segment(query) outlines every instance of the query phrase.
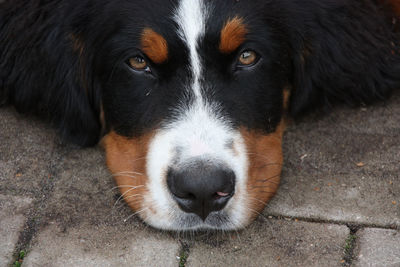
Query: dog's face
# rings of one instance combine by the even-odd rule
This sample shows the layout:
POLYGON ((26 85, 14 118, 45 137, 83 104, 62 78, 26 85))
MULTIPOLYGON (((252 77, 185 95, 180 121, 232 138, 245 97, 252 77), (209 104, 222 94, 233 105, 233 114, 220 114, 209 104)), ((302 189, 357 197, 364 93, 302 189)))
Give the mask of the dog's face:
POLYGON ((96 67, 102 87, 102 103, 105 125, 109 131, 103 141, 106 151, 108 167, 113 174, 125 200, 144 221, 157 228, 178 230, 211 228, 218 229, 235 229, 243 227, 253 220, 273 195, 278 187, 282 163, 281 141, 284 128, 284 113, 290 74, 289 48, 284 38, 284 29, 275 20, 275 10, 265 11, 265 3, 261 4, 256 1, 217 1, 187 0, 171 1, 168 5, 160 0, 143 3, 121 4, 118 10, 108 10, 112 22, 105 31, 106 39, 98 40, 96 67))
POLYGON ((334 102, 355 105, 383 100, 400 87, 400 61, 398 25, 398 0, 377 1, 211 0, 72 0, 68 1, 5 1, 1 4, 0 49, 0 103, 10 103, 22 112, 36 112, 52 121, 65 139, 80 145, 95 145, 103 134, 108 164, 126 201, 144 221, 158 228, 183 230, 204 228, 235 229, 245 226, 261 211, 278 187, 282 163, 281 145, 286 111, 294 118, 315 107, 329 108, 334 102))

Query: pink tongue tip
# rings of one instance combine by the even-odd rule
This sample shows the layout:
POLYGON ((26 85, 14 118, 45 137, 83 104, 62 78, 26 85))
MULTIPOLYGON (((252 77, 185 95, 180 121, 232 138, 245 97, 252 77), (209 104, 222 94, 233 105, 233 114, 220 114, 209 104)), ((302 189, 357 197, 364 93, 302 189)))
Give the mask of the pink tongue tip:
POLYGON ((217 195, 221 197, 225 197, 229 195, 229 193, 219 192, 217 192, 217 195))

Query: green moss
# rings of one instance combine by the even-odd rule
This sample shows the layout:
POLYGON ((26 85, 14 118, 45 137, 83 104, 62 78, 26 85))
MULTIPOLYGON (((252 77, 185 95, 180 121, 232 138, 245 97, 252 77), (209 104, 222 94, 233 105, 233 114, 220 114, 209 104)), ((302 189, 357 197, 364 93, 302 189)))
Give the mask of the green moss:
POLYGON ((182 250, 179 256, 179 267, 185 267, 186 261, 187 263, 188 253, 184 250, 182 250))
POLYGON ((18 257, 16 261, 14 262, 12 266, 15 267, 21 267, 23 260, 26 255, 26 252, 23 250, 21 250, 18 255, 18 257))
POLYGON ((342 266, 350 266, 352 265, 353 257, 353 253, 354 247, 356 243, 357 236, 354 234, 352 233, 347 237, 344 249, 344 257, 342 261, 342 266))
POLYGON ((346 238, 345 252, 346 254, 350 252, 352 252, 355 241, 357 237, 355 236, 357 235, 349 235, 347 239, 346 238))

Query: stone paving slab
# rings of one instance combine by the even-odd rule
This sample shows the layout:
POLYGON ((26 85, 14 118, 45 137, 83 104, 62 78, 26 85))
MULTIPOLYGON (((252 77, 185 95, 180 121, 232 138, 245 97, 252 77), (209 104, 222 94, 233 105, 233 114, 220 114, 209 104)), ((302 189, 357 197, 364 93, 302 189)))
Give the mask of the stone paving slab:
POLYGON ((278 266, 341 266, 341 261, 344 255, 344 251, 345 241, 349 233, 349 229, 344 226, 303 222, 298 221, 272 220, 259 219, 248 228, 238 233, 231 233, 224 237, 206 236, 204 240, 196 241, 190 251, 187 266, 189 267, 218 266, 245 267, 278 266))
POLYGON ((328 116, 321 119, 315 116, 310 116, 303 121, 290 127, 286 133, 284 146, 285 160, 281 186, 277 195, 264 212, 264 214, 280 215, 368 225, 400 227, 400 96, 395 96, 390 102, 388 106, 378 106, 359 109, 340 108, 328 116))
POLYGON ((25 213, 32 203, 32 199, 25 197, 15 197, 3 195, 0 195, 0 267, 4 267, 11 263, 13 259, 12 256, 13 256, 14 248, 18 240, 19 232, 23 230, 23 227, 26 220, 25 213))
POLYGON ((383 229, 366 228, 357 232, 357 245, 355 251, 355 267, 378 267, 382 266, 389 267, 396 267, 400 266, 400 231, 391 230, 383 229))
POLYGON ((55 146, 56 134, 54 130, 46 124, 34 118, 18 114, 11 108, 1 108, 0 114, 0 193, 19 195, 21 194, 33 196, 40 192, 43 186, 51 173, 50 166, 54 162, 53 151, 55 146))
POLYGON ((119 227, 84 225, 74 228, 64 230, 54 225, 52 225, 41 232, 36 241, 34 246, 24 261, 24 266, 29 267, 37 267, 67 266, 72 267, 91 266, 95 267, 116 266, 167 266, 178 266, 177 255, 178 257, 180 247, 178 242, 166 234, 158 232, 142 227, 135 228, 130 226, 125 227, 119 226, 119 227))
POLYGON ((58 173, 54 183, 52 194, 47 200, 46 205, 46 209, 42 215, 46 221, 53 221, 59 223, 63 228, 72 227, 81 223, 89 222, 93 224, 110 224, 114 219, 122 221, 124 216, 127 217, 131 212, 122 201, 116 203, 118 192, 108 171, 105 165, 104 153, 99 147, 83 149, 75 147, 68 147, 63 157, 57 165, 58 173))

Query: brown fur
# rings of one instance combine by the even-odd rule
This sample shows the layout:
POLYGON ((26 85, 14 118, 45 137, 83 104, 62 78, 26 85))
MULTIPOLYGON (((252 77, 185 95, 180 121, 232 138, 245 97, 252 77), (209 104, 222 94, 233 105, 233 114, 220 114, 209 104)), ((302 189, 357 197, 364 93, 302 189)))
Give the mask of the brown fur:
POLYGON ((146 174, 146 159, 148 147, 152 136, 151 133, 135 139, 131 139, 121 136, 114 132, 112 132, 103 138, 103 144, 106 151, 107 165, 113 175, 115 180, 124 199, 134 211, 138 211, 142 209, 143 197, 148 191, 147 186, 148 178, 146 174))
POLYGON ((250 210, 251 218, 255 218, 263 209, 266 204, 274 195, 278 189, 283 161, 282 148, 282 141, 285 124, 283 119, 274 133, 266 135, 258 132, 241 129, 241 133, 245 140, 249 159, 249 167, 248 174, 247 191, 250 210))
POLYGON ((247 30, 242 18, 236 17, 233 18, 226 22, 222 30, 221 31, 221 35, 220 40, 219 49, 222 53, 227 54, 234 52, 245 40, 246 35, 248 31, 247 30))
POLYGON ((387 2, 392 6, 393 10, 394 11, 396 15, 400 16, 400 0, 388 0, 387 2))
POLYGON ((164 38, 164 37, 149 28, 145 28, 143 31, 141 38, 141 44, 143 52, 155 63, 160 64, 165 62, 168 58, 168 46, 167 42, 164 38))

